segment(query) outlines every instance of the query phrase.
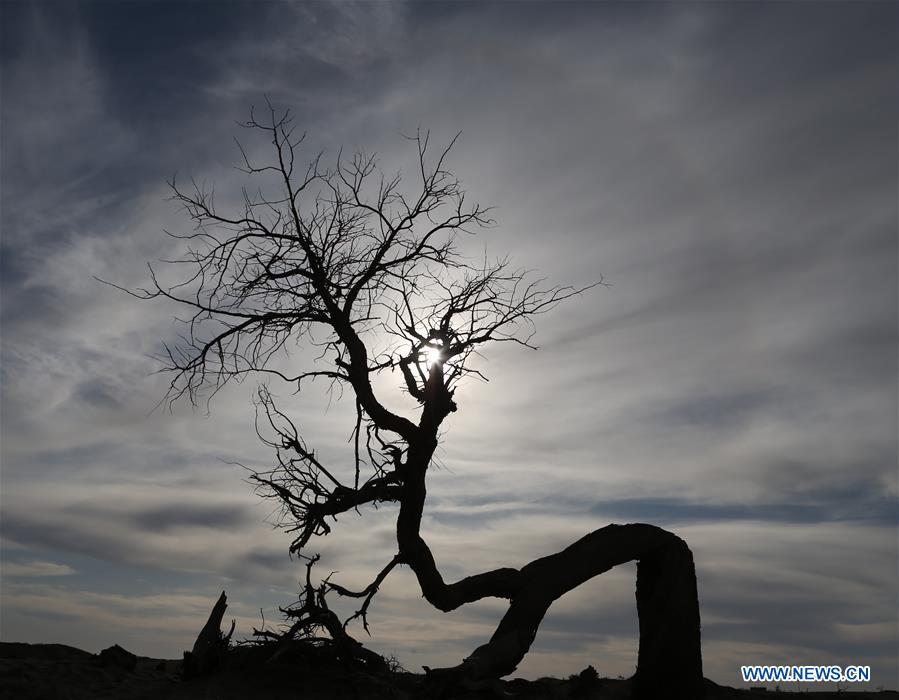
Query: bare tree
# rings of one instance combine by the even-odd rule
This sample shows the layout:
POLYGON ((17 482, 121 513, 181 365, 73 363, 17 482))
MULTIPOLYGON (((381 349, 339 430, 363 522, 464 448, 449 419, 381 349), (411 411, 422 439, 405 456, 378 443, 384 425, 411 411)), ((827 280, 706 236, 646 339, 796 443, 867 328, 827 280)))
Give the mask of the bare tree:
POLYGON ((295 535, 289 551, 302 556, 313 537, 327 535, 340 515, 368 504, 398 503, 395 552, 367 586, 355 591, 328 580, 316 589, 307 577, 306 594, 293 616, 318 625, 326 591, 362 600, 356 615, 367 628, 367 610, 381 583, 398 564, 410 566, 427 601, 443 612, 486 597, 507 598, 509 607, 492 638, 456 667, 431 673, 474 683, 512 673, 529 648, 551 602, 591 578, 627 561, 639 560, 636 595, 640 627, 640 647, 633 694, 639 697, 671 697, 671 687, 697 699, 702 693, 698 603, 692 554, 681 538, 647 524, 610 525, 590 533, 562 551, 515 568, 500 568, 446 583, 420 528, 426 497, 426 479, 444 419, 457 409, 456 390, 461 379, 479 373, 470 360, 488 345, 505 341, 531 347, 534 318, 585 289, 543 285, 505 260, 473 262, 460 253, 457 237, 491 224, 488 210, 469 200, 446 164, 450 146, 433 153, 426 134, 413 137, 418 166, 412 182, 383 175, 373 157, 360 152, 325 169, 320 156, 301 166, 296 157, 304 137, 296 134, 290 116, 269 109, 263 122, 252 116, 244 125, 270 139, 274 158, 258 165, 241 148, 243 173, 265 184, 243 192, 243 206, 228 214, 217 209, 213 192, 194 183, 187 189, 172 181, 173 193, 197 227, 183 237, 189 253, 177 262, 191 270, 176 286, 163 285, 153 273, 153 287, 137 294, 172 299, 192 309, 183 343, 166 349, 166 366, 174 373, 168 398, 196 400, 205 388, 215 392, 229 381, 251 373, 273 376, 298 390, 309 380, 323 378, 355 400, 352 452, 343 466, 324 465, 265 386, 259 389, 257 431, 278 456, 274 468, 252 473, 261 494, 279 503, 285 526, 295 535), (418 407, 412 417, 387 408, 373 388, 373 376, 392 371, 418 407), (298 373, 286 371, 281 352, 300 337, 313 342, 321 351, 316 361, 298 373))

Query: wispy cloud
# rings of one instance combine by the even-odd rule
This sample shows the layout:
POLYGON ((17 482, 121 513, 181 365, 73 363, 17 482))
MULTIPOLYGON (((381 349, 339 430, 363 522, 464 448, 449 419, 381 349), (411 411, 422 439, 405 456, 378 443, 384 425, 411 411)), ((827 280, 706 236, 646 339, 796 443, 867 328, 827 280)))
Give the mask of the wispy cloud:
POLYGON ((11 562, 5 563, 0 566, 0 570, 5 577, 18 578, 51 577, 64 576, 76 573, 74 569, 67 565, 50 562, 37 561, 20 563, 18 562, 11 562))

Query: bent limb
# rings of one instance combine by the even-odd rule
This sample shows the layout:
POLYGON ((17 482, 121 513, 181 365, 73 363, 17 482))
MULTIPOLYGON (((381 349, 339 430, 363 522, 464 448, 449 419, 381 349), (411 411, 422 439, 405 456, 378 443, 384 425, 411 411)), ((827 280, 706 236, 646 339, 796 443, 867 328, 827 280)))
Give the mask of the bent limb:
MULTIPOLYGON (((632 698, 655 698, 669 696, 674 689, 685 697, 703 698, 703 690, 698 595, 692 554, 684 541, 668 531, 646 524, 608 525, 590 533, 561 552, 533 561, 518 571, 518 591, 512 596, 509 608, 490 640, 475 650, 460 666, 434 671, 439 675, 448 675, 461 681, 476 682, 501 677, 514 671, 531 646, 544 615, 555 600, 584 582, 620 564, 638 560, 636 594, 640 636, 637 671, 633 681, 632 698)), ((485 597, 492 594, 484 587, 485 597)))

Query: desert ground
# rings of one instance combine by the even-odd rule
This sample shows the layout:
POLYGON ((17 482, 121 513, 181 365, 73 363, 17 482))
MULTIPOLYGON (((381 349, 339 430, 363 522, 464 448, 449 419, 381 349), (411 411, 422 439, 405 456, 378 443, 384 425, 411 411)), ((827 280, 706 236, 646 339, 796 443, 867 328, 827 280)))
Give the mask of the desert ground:
MULTIPOLYGON (((501 681, 488 688, 450 690, 429 685, 424 675, 399 670, 384 674, 373 674, 320 660, 287 659, 279 663, 265 663, 250 649, 235 653, 215 671, 203 677, 186 680, 182 677, 182 661, 140 657, 132 658, 134 668, 114 656, 106 658, 73 647, 57 644, 0 643, 0 696, 14 700, 169 700, 227 700, 248 698, 317 700, 447 698, 471 700, 502 697, 526 700, 549 699, 622 700, 629 697, 629 681, 599 678, 589 669, 567 679, 545 678, 532 681, 517 679, 501 681)), ((707 699, 777 697, 797 695, 789 692, 737 690, 707 681, 707 699)), ((822 700, 826 698, 899 698, 896 691, 866 692, 834 692, 802 692, 802 698, 822 700)), ((671 698, 680 697, 673 688, 671 698)))

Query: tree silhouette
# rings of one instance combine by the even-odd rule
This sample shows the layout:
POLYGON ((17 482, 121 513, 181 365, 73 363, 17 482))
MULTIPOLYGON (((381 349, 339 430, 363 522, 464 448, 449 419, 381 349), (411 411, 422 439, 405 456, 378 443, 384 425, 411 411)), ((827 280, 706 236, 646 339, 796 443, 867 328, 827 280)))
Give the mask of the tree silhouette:
POLYGON ((634 697, 702 697, 702 680, 697 592, 692 555, 684 542, 665 530, 646 524, 609 525, 588 534, 560 552, 533 560, 520 568, 500 568, 446 583, 420 528, 426 497, 426 479, 444 419, 457 409, 456 393, 460 379, 479 374, 470 359, 493 343, 508 342, 531 346, 534 318, 585 289, 543 285, 505 260, 473 262, 460 253, 456 236, 490 225, 489 210, 471 202, 445 163, 453 144, 432 154, 427 134, 413 137, 418 166, 412 183, 382 174, 374 157, 360 152, 325 168, 320 154, 305 167, 296 158, 304 137, 296 134, 290 116, 269 108, 262 122, 252 116, 243 126, 270 138, 274 158, 266 164, 255 164, 241 147, 243 173, 263 181, 255 191, 244 189, 242 207, 226 214, 216 208, 214 192, 194 183, 187 189, 172 181, 173 198, 182 204, 197 227, 183 237, 189 252, 175 263, 189 266, 191 272, 174 286, 163 285, 152 271, 153 287, 136 293, 145 298, 166 297, 192 309, 183 343, 166 348, 165 363, 173 375, 168 398, 191 400, 253 372, 279 379, 298 390, 309 380, 324 379, 354 399, 353 453, 342 470, 323 463, 264 385, 258 390, 257 433, 277 454, 275 467, 251 475, 262 495, 278 502, 285 526, 295 535, 289 551, 303 556, 312 538, 329 534, 339 515, 368 504, 397 503, 396 550, 370 584, 357 591, 327 580, 316 588, 309 577, 300 605, 286 611, 295 621, 291 635, 321 624, 342 634, 323 598, 327 592, 362 599, 356 615, 366 627, 369 604, 392 569, 401 563, 413 570, 424 597, 441 612, 490 596, 509 600, 509 608, 491 639, 454 668, 433 670, 432 675, 472 683, 510 674, 525 655, 550 604, 569 590, 621 563, 638 559, 636 596, 641 634, 634 697), (418 407, 412 417, 388 409, 375 392, 373 376, 393 372, 418 407), (321 349, 317 360, 298 374, 289 371, 281 353, 300 337, 321 349))

